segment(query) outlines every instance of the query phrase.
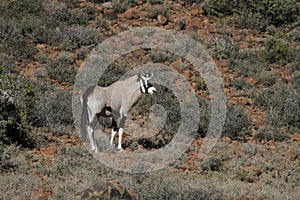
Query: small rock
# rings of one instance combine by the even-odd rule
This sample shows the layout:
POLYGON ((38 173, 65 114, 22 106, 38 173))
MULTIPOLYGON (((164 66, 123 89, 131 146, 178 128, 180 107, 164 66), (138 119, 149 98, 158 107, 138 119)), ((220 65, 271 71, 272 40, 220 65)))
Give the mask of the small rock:
POLYGON ((97 6, 96 9, 96 13, 99 15, 103 13, 103 7, 101 6, 97 6))
POLYGON ((105 9, 112 9, 113 8, 112 3, 113 2, 105 2, 100 5, 105 9))
POLYGON ((248 83, 255 85, 257 82, 257 78, 255 77, 244 77, 243 80, 248 83))
POLYGON ((220 60, 217 62, 217 66, 221 67, 222 68, 227 67, 229 65, 230 61, 226 59, 222 59, 224 60, 220 60))
POLYGON ((191 71, 187 69, 183 71, 183 75, 185 75, 186 77, 190 77, 189 76, 191 73, 191 71))
POLYGON ((139 13, 137 9, 135 8, 131 8, 127 10, 126 10, 124 14, 124 17, 131 20, 133 19, 137 19, 139 17, 139 13))
POLYGON ((118 19, 118 17, 116 13, 112 12, 108 12, 103 14, 103 18, 106 18, 110 20, 114 20, 118 19))
POLYGON ((217 32, 215 26, 211 24, 209 25, 208 26, 209 33, 216 33, 217 32))
POLYGON ((84 189, 84 190, 77 193, 77 198, 84 199, 127 199, 136 200, 137 198, 136 194, 132 191, 127 189, 119 184, 120 183, 114 180, 101 180, 88 188, 84 189))
POLYGON ((225 142, 231 143, 232 142, 231 138, 227 137, 224 137, 223 140, 225 142))
POLYGON ((131 39, 131 43, 134 45, 139 45, 143 43, 144 42, 142 38, 136 37, 132 37, 131 39))
POLYGON ((159 15, 158 14, 157 19, 159 23, 159 24, 164 25, 168 22, 168 20, 165 16, 161 15, 159 15))
POLYGON ((250 46, 249 42, 241 42, 239 46, 240 49, 245 49, 250 47, 250 46))
POLYGON ((142 0, 138 0, 137 4, 139 5, 143 5, 144 3, 144 1, 142 0))
POLYGON ((40 148, 40 152, 43 154, 45 154, 52 155, 57 153, 57 147, 55 143, 52 143, 48 146, 50 147, 40 148))
POLYGON ((286 153, 285 156, 287 160, 291 161, 295 161, 297 158, 297 154, 295 152, 291 151, 290 151, 286 153))

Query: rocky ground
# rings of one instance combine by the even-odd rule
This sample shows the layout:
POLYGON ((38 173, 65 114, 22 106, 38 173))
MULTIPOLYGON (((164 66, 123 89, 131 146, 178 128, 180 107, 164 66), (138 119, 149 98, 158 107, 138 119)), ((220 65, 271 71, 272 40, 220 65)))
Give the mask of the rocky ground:
MULTIPOLYGON (((289 47, 299 53, 300 46, 299 27, 287 26, 279 28, 269 27, 268 31, 261 31, 253 29, 237 28, 226 22, 228 19, 204 15, 201 7, 202 1, 147 1, 139 0, 136 5, 117 12, 112 2, 80 0, 75 2, 73 10, 82 10, 94 8, 94 20, 89 20, 86 26, 94 28, 101 36, 101 40, 126 30, 137 27, 158 27, 179 31, 190 36, 203 44, 212 57, 223 78, 228 104, 243 109, 249 119, 249 124, 236 135, 229 133, 220 138, 211 152, 205 157, 199 156, 199 151, 205 137, 197 136, 189 148, 176 162, 165 168, 155 172, 142 174, 131 174, 113 170, 94 159, 73 128, 71 132, 57 134, 46 128, 35 129, 33 134, 38 134, 43 138, 44 144, 34 148, 24 149, 16 145, 11 145, 2 152, 0 186, 0 199, 73 199, 77 198, 88 199, 94 196, 98 198, 149 199, 293 199, 300 199, 300 155, 300 136, 298 128, 280 129, 281 136, 286 139, 277 139, 273 129, 264 130, 264 127, 272 126, 268 120, 270 115, 269 108, 263 107, 258 103, 258 95, 270 88, 278 88, 283 85, 291 86, 300 77, 292 70, 293 62, 281 63, 270 63, 262 61, 266 71, 257 73, 250 71, 255 67, 242 61, 238 65, 247 65, 251 69, 246 72, 232 65, 232 56, 238 56, 245 52, 264 51, 270 37, 274 36, 271 32, 271 28, 283 34, 283 38, 295 37, 297 39, 287 39, 289 47), (264 72, 272 75, 263 77, 264 72)), ((72 92, 72 84, 48 76, 49 72, 43 63, 43 56, 54 60, 63 54, 72 58, 76 71, 84 61, 85 56, 80 56, 83 49, 71 48, 67 51, 65 46, 34 42, 37 51, 33 58, 24 65, 21 61, 18 69, 31 79, 46 82, 68 91, 72 92)), ((124 140, 127 144, 125 150, 131 152, 143 152, 152 151, 132 141, 134 131, 142 128, 149 118, 136 108, 132 111, 125 129, 124 140)), ((207 89, 201 83, 201 77, 180 58, 159 61, 182 73, 190 82, 197 95, 205 99, 210 98, 207 89)), ((140 50, 135 52, 138 62, 146 62, 149 52, 140 50)), ((52 1, 51 7, 48 3, 46 8, 52 10, 56 6, 68 5, 71 1, 52 1)), ((244 115, 237 115, 231 119, 237 120, 244 115)), ((299 121, 299 106, 296 115, 299 121)), ((235 131, 233 124, 229 129, 235 131)), ((106 130, 107 136, 110 130, 106 130)))

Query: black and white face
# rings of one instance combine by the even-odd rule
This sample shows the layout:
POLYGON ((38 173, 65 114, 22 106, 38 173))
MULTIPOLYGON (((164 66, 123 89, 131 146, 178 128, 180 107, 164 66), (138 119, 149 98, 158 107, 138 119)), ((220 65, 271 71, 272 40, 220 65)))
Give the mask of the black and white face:
POLYGON ((149 74, 145 75, 140 75, 140 79, 139 80, 140 84, 140 88, 142 93, 151 94, 151 95, 155 93, 156 91, 155 87, 148 81, 152 78, 153 74, 149 75, 149 74))

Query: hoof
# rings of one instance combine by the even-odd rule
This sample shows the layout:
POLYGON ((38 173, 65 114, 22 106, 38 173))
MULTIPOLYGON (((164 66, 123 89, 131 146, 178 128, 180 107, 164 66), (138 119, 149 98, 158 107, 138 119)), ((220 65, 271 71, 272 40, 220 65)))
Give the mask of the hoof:
POLYGON ((96 148, 92 148, 91 150, 94 154, 98 153, 98 149, 96 148))

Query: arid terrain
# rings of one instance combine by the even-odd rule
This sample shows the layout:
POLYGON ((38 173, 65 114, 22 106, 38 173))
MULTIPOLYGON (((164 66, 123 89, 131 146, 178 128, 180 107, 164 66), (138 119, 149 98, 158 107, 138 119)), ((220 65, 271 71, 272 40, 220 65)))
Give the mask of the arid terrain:
MULTIPOLYGON (((0 4, 0 146, 0 199, 185 199, 233 199, 237 200, 280 199, 300 199, 300 0, 239 0, 235 1, 215 0, 208 1, 198 0, 111 0, 2 0, 0 4), (78 131, 74 124, 72 109, 72 99, 73 85, 78 71, 86 59, 96 46, 112 36, 139 27, 158 27, 184 34, 201 44, 211 57, 222 77, 227 101, 227 112, 222 135, 207 156, 200 156, 199 151, 207 134, 211 113, 211 99, 207 84, 199 72, 185 58, 157 49, 138 49, 119 58, 106 69, 98 84, 102 86, 107 86, 116 81, 129 70, 142 63, 161 63, 183 75, 193 89, 198 99, 200 115, 199 127, 192 143, 182 156, 166 167, 157 171, 144 173, 131 173, 115 170, 98 161, 89 150, 89 145, 81 141, 78 131)), ((171 91, 161 86, 157 86, 157 95, 144 97, 132 108, 125 127, 123 146, 126 152, 147 153, 162 148, 170 142, 178 129, 180 121, 180 110, 178 102, 171 91), (146 126, 153 117, 149 109, 154 104, 160 104, 167 112, 166 123, 159 133, 153 134, 146 126), (152 137, 138 138, 137 130, 144 130, 152 137)), ((107 138, 110 132, 108 120, 100 117, 107 138)), ((143 38, 134 38, 133 43, 141 43, 143 38)))

